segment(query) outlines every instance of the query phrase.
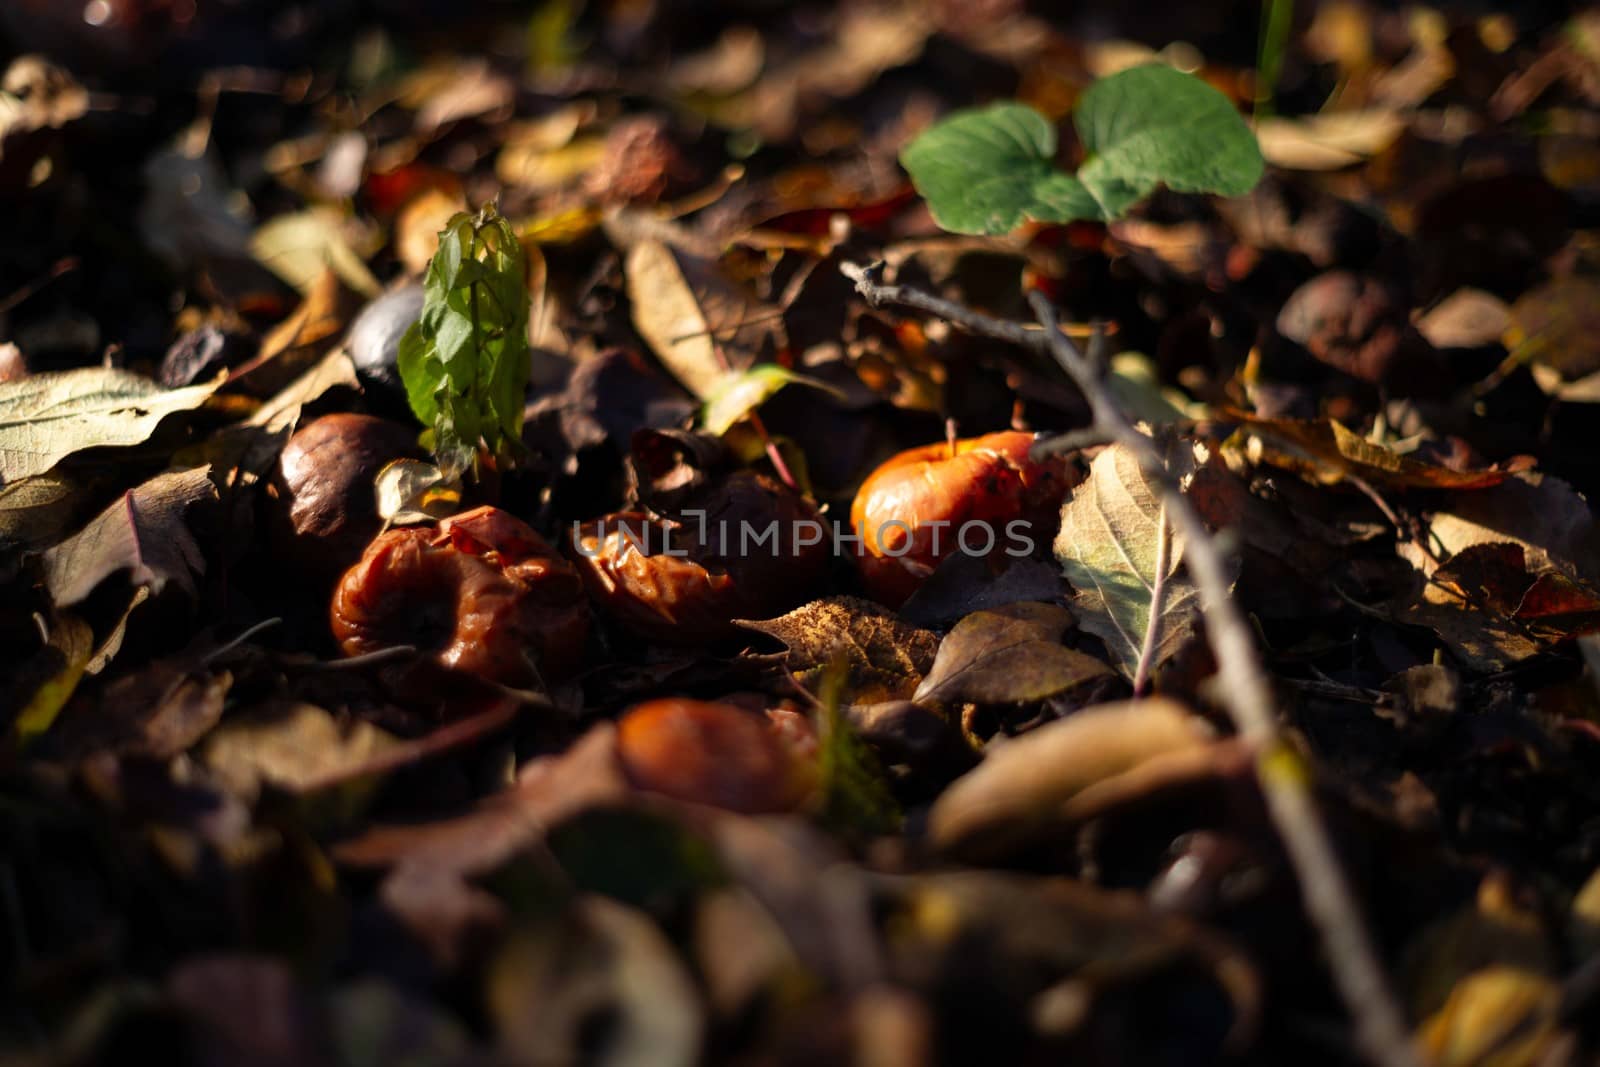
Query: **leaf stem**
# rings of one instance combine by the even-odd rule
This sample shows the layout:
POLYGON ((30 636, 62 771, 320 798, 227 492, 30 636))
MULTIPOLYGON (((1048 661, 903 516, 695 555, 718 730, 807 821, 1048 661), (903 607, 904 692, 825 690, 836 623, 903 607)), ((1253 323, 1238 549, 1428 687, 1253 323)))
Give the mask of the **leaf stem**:
POLYGON ((763 443, 765 452, 779 477, 788 488, 797 492, 801 491, 798 483, 783 458, 780 450, 757 413, 752 410, 747 416, 763 443))
POLYGON ((1171 533, 1169 524, 1167 502, 1163 499, 1158 514, 1157 549, 1148 620, 1133 683, 1135 697, 1147 695, 1150 684, 1150 677, 1162 629, 1167 575, 1170 565, 1170 549, 1171 533))
POLYGON ((1367 1060, 1382 1067, 1421 1067, 1402 1012, 1395 1000, 1352 889, 1316 805, 1310 768, 1287 739, 1276 715, 1272 693, 1256 651, 1252 629, 1231 597, 1229 568, 1198 511, 1167 472, 1153 438, 1137 429, 1118 405, 1100 373, 1060 328, 1054 309, 1042 293, 1029 293, 1029 301, 1044 330, 993 318, 911 288, 881 283, 882 264, 842 263, 841 269, 871 306, 897 305, 927 312, 979 336, 1016 344, 1056 361, 1085 396, 1094 414, 1093 428, 1130 450, 1165 501, 1175 533, 1183 538, 1186 565, 1201 595, 1207 636, 1218 667, 1219 695, 1237 730, 1255 754, 1255 776, 1270 815, 1296 873, 1307 914, 1318 932, 1333 978, 1353 1020, 1357 1040, 1367 1060))

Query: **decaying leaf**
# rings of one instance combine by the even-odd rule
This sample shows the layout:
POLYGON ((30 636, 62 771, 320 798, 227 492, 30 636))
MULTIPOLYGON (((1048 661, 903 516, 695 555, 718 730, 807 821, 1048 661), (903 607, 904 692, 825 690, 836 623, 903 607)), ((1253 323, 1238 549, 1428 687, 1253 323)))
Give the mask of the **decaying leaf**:
POLYGON ((1241 423, 1246 455, 1253 461, 1291 470, 1318 484, 1335 484, 1352 477, 1361 478, 1372 486, 1390 489, 1440 489, 1465 490, 1489 488, 1532 466, 1532 458, 1523 456, 1493 467, 1471 470, 1457 470, 1414 459, 1373 442, 1333 419, 1315 420, 1267 419, 1232 410, 1225 413, 1228 420, 1241 423))
POLYGON ((198 407, 223 384, 222 376, 206 384, 168 390, 148 379, 124 370, 97 367, 32 375, 18 380, 0 383, 0 485, 46 472, 62 459, 89 448, 134 445, 147 440, 166 416, 198 407))
POLYGON ((469 877, 487 873, 542 839, 546 828, 592 806, 616 801, 628 795, 629 788, 616 752, 616 728, 609 722, 591 728, 560 756, 548 756, 532 761, 520 774, 515 787, 493 795, 466 814, 425 823, 374 826, 363 834, 339 844, 334 850, 334 857, 346 865, 363 868, 412 865, 469 877))
POLYGON ((953 628, 941 643, 933 665, 912 698, 920 703, 945 704, 973 703, 999 704, 1041 701, 1081 685, 1113 675, 1111 668, 1101 661, 1062 645, 1061 635, 1074 624, 1070 611, 1054 604, 1020 603, 970 614, 953 628))
POLYGON ((1477 289, 1463 287, 1427 311, 1416 323, 1418 331, 1436 348, 1472 348, 1498 343, 1508 326, 1510 310, 1504 301, 1490 293, 1477 289))
POLYGON ((1513 304, 1503 340, 1515 359, 1548 368, 1562 381, 1572 381, 1600 372, 1600 281, 1590 278, 1573 276, 1551 281, 1525 294, 1513 304))
POLYGON ((67 606, 85 599, 105 578, 126 568, 131 582, 157 592, 170 580, 192 596, 196 591, 193 576, 204 572, 205 557, 184 519, 190 505, 217 498, 208 467, 166 472, 127 492, 81 531, 44 553, 45 582, 57 605, 67 606))
MULTIPOLYGON (((1427 536, 1436 553, 1446 558, 1479 543, 1514 543, 1522 547, 1528 565, 1537 570, 1553 567, 1590 580, 1600 580, 1600 534, 1587 501, 1570 484, 1555 477, 1530 472, 1518 474, 1487 490, 1453 496, 1446 505, 1426 515, 1427 536)), ((1413 545, 1401 544, 1398 551, 1425 574, 1432 574, 1433 562, 1413 545)))
POLYGON ((0 487, 0 553, 37 548, 50 544, 66 531, 78 506, 85 494, 84 487, 57 470, 15 481, 0 487))
POLYGON ((1503 1067, 1541 1063, 1558 1035, 1555 1023, 1561 996, 1560 986, 1548 976, 1507 966, 1489 966, 1460 980, 1446 1005, 1424 1023, 1420 1032, 1422 1047, 1439 1067, 1503 1067))
POLYGON ((1036 879, 1020 874, 991 871, 953 871, 906 878, 889 904, 895 909, 896 949, 924 966, 935 966, 950 979, 971 981, 974 970, 991 981, 1021 988, 1037 1007, 1054 990, 1065 990, 1065 979, 1080 974, 1101 990, 1187 966, 1207 975, 1223 990, 1232 1011, 1232 1024, 1221 1040, 1233 1048, 1246 1047, 1257 1026, 1261 1008, 1261 980, 1247 956, 1226 940, 1180 918, 1153 912, 1140 894, 1107 890, 1067 878, 1036 879))
MULTIPOLYGON (((1077 595, 1074 602, 1082 627, 1102 638, 1124 676, 1134 677, 1146 636, 1158 582, 1162 586, 1160 631, 1152 668, 1167 660, 1192 637, 1198 614, 1198 591, 1182 571, 1183 540, 1171 529, 1159 490, 1148 481, 1133 454, 1119 445, 1103 450, 1092 463, 1089 477, 1075 489, 1062 510, 1062 525, 1053 549, 1077 595)), ((1183 477, 1187 470, 1176 470, 1174 476, 1183 477)))
POLYGON ((1136 701, 1096 705, 989 747, 981 764, 951 785, 938 799, 929 814, 928 834, 939 848, 954 852, 994 849, 1000 842, 1025 835, 1041 823, 1072 819, 1075 809, 1086 810, 1099 802, 1093 791, 1115 787, 1115 780, 1154 760, 1200 750, 1209 744, 1207 728, 1180 703, 1156 696, 1136 701))
POLYGON ((675 251, 659 241, 646 239, 633 245, 626 256, 625 270, 634 326, 663 364, 681 384, 703 402, 734 408, 731 398, 717 399, 729 386, 730 367, 736 372, 749 358, 729 358, 752 351, 776 325, 770 312, 760 307, 719 274, 713 262, 675 251))
POLYGON ((1315 171, 1340 169, 1360 163, 1387 148, 1405 128, 1406 119, 1397 112, 1381 108, 1361 111, 1329 112, 1295 118, 1271 117, 1258 122, 1256 131, 1262 154, 1268 163, 1285 169, 1315 171))
POLYGON ((635 327, 674 377, 702 401, 714 395, 720 386, 726 367, 717 354, 715 337, 693 289, 688 284, 672 250, 660 242, 648 241, 636 245, 627 255, 626 272, 635 327))
MULTIPOLYGON (((332 270, 349 287, 369 298, 376 298, 383 289, 347 238, 347 223, 335 208, 314 208, 272 219, 257 230, 250 243, 251 252, 260 262, 302 293, 309 293, 325 270, 332 270)), ((363 243, 366 251, 373 251, 369 239, 363 243)))
POLYGON ((959 551, 945 558, 933 573, 899 609, 900 618, 914 626, 943 628, 974 612, 1025 602, 1054 602, 1062 600, 1067 592, 1058 566, 1036 559, 1012 559, 999 575, 992 573, 991 560, 959 551))
POLYGON ((205 746, 203 761, 235 795, 253 798, 265 784, 298 793, 315 789, 340 779, 351 767, 362 767, 396 742, 392 736, 359 719, 343 726, 330 713, 311 704, 292 704, 254 721, 234 723, 216 731, 205 746))
POLYGON ((777 618, 759 621, 738 620, 738 625, 774 637, 787 647, 787 666, 802 683, 814 688, 835 657, 842 657, 847 669, 843 700, 848 703, 864 704, 909 697, 932 665, 940 642, 934 634, 905 624, 883 606, 854 597, 836 597, 814 601, 777 618))

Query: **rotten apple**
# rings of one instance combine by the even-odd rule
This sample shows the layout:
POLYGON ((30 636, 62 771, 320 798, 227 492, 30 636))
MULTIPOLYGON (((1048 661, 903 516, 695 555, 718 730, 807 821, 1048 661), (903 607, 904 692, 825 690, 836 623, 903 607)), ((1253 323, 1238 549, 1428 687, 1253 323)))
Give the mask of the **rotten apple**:
POLYGON ((443 666, 506 685, 523 686, 570 677, 581 658, 590 619, 581 583, 572 568, 534 529, 502 510, 485 506, 442 521, 436 529, 414 527, 392 530, 377 537, 339 583, 330 609, 333 635, 346 655, 360 655, 395 646, 414 646, 443 666))
POLYGON ((859 541, 858 562, 867 589, 875 598, 893 607, 902 604, 945 558, 958 552, 987 557, 999 552, 1028 552, 1031 545, 1048 544, 1054 536, 1053 520, 1068 489, 1081 477, 1070 460, 1057 456, 1038 461, 1029 458, 1035 435, 1007 430, 974 438, 936 443, 902 452, 877 468, 861 485, 852 505, 851 520, 859 541))
POLYGON ((667 644, 700 644, 738 635, 735 619, 761 619, 778 615, 811 597, 825 576, 831 554, 827 528, 814 507, 800 494, 757 472, 737 471, 682 500, 676 518, 645 511, 620 512, 582 525, 575 532, 573 547, 576 567, 595 602, 626 628, 646 638, 667 644))
POLYGON ((816 782, 813 750, 792 740, 783 720, 728 704, 667 697, 638 705, 623 716, 618 725, 618 754, 626 776, 636 788, 691 802, 747 814, 777 813, 795 810, 810 796, 816 782))

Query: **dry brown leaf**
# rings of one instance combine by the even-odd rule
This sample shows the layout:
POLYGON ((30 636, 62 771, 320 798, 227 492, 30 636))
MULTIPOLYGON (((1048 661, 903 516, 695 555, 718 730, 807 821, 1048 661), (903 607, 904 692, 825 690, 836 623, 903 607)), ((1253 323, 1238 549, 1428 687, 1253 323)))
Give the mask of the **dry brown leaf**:
POLYGON ((1380 489, 1482 489, 1494 486, 1533 465, 1532 457, 1521 456, 1485 469, 1457 470, 1416 460, 1378 445, 1331 419, 1305 420, 1262 418, 1230 408, 1221 413, 1230 421, 1240 423, 1246 454, 1251 461, 1289 469, 1318 484, 1335 484, 1355 476, 1380 489))
POLYGON ((249 800, 266 784, 298 793, 319 787, 351 768, 363 766, 396 742, 395 738, 360 719, 343 726, 328 712, 312 704, 294 703, 258 720, 235 723, 218 730, 206 744, 202 760, 233 794, 249 800))
POLYGON ((1428 342, 1438 348, 1473 348, 1498 343, 1509 324, 1510 308, 1502 299, 1480 289, 1461 288, 1433 307, 1416 322, 1417 329, 1428 342))
POLYGON ((1513 304, 1503 340, 1513 359, 1553 371, 1553 380, 1539 383, 1552 393, 1562 385, 1600 372, 1600 280, 1575 275, 1551 281, 1526 293, 1513 304))
POLYGON ((1257 134, 1263 156, 1272 165, 1294 170, 1333 170, 1363 162, 1387 148, 1406 127, 1406 118, 1394 111, 1383 108, 1350 112, 1333 112, 1293 118, 1272 117, 1258 123, 1257 134))
POLYGON ((813 686, 836 658, 843 658, 847 669, 844 698, 846 703, 867 704, 909 697, 934 662, 940 640, 933 634, 902 623, 894 613, 876 603, 852 597, 836 597, 811 602, 780 617, 759 621, 737 620, 738 625, 776 638, 788 648, 787 665, 802 683, 813 686))
POLYGON ((1208 746, 1208 728, 1182 705, 1165 697, 1096 705, 989 747, 982 763, 943 791, 929 813, 928 830, 931 841, 943 850, 962 852, 1027 833, 1041 823, 1071 817, 1071 803, 1093 788, 1129 772, 1148 760, 1208 746))
POLYGON ((1109 677, 1115 672, 1104 662, 1061 645, 1062 634, 1074 624, 1071 613, 1059 605, 1026 602, 975 612, 958 623, 942 641, 933 665, 912 698, 920 704, 1005 704, 1041 701, 1084 684, 1109 677))
POLYGON ((205 572, 205 558, 183 518, 189 506, 217 498, 207 467, 166 472, 127 492, 80 532, 44 553, 45 582, 55 602, 63 607, 84 600, 104 579, 121 570, 128 570, 131 583, 158 592, 170 580, 191 595, 196 593, 193 575, 205 572))

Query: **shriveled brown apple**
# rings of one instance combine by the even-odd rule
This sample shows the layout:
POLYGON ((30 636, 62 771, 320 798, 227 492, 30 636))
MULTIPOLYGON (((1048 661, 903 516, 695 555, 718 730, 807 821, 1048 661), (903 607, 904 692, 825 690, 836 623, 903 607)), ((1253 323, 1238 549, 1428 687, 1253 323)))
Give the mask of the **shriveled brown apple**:
POLYGON ((443 666, 511 686, 570 677, 580 662, 590 620, 582 585, 572 567, 532 528, 499 508, 483 507, 440 522, 438 529, 412 527, 388 531, 374 540, 361 558, 340 580, 330 609, 333 635, 346 655, 359 655, 394 646, 414 646, 443 666))

